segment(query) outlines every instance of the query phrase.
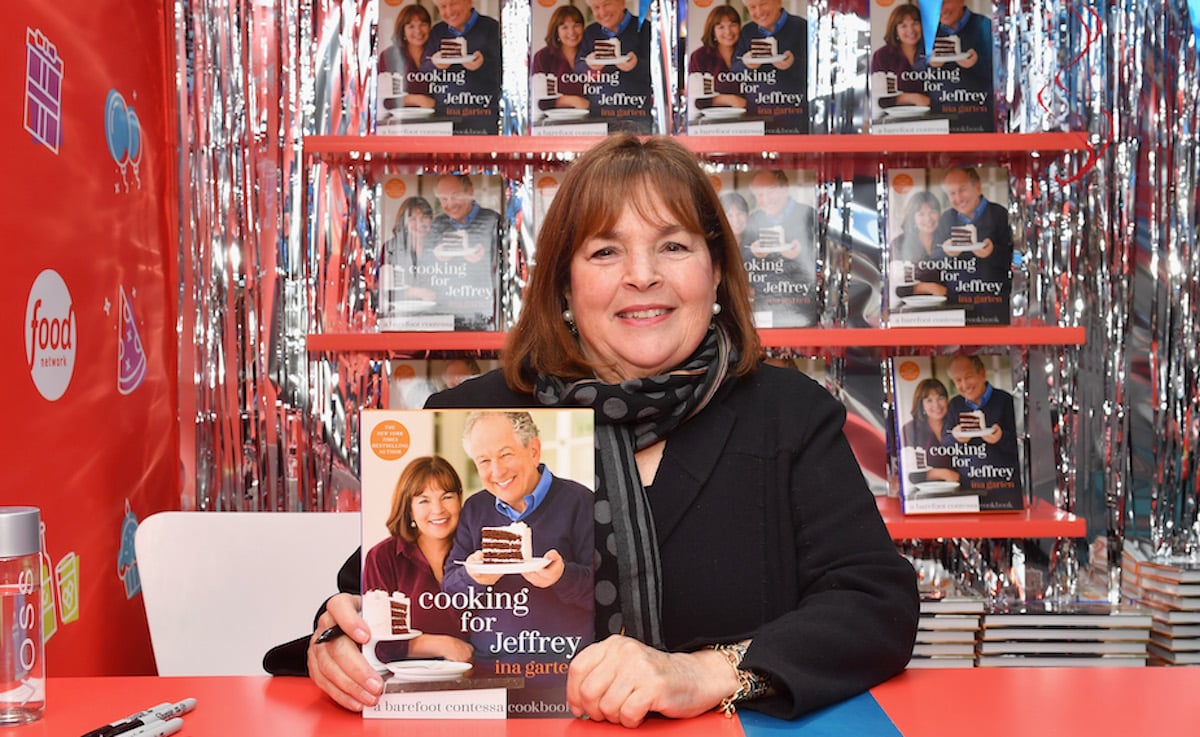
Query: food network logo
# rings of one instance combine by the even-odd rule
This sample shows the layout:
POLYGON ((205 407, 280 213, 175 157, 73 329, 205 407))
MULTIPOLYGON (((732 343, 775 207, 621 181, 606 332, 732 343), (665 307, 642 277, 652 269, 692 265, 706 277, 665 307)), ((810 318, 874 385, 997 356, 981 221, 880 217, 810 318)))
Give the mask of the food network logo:
POLYGON ((34 384, 45 399, 55 401, 64 394, 71 380, 76 356, 77 323, 70 294, 64 281, 56 271, 48 269, 40 273, 32 285, 26 306, 25 333, 26 358, 34 384))

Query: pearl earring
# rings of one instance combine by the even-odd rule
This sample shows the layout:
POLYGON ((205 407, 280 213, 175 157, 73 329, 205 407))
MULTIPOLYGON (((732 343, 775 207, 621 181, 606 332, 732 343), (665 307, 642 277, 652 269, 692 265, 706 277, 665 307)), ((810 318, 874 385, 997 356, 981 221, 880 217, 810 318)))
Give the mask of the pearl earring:
POLYGON ((712 306, 712 312, 713 316, 719 315, 722 310, 721 306, 718 302, 714 302, 712 306))
POLYGON ((574 317, 572 311, 569 309, 565 309, 561 314, 564 321, 569 324, 574 324, 574 317))

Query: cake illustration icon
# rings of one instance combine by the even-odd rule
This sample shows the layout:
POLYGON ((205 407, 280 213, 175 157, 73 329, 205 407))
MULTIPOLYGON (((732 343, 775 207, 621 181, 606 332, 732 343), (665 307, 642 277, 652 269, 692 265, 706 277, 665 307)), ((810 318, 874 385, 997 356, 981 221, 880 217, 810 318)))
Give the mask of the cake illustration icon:
POLYGON ((943 59, 960 57, 962 53, 961 42, 959 35, 948 35, 950 36, 939 37, 934 40, 932 61, 938 61, 943 59))
POLYGON ((597 62, 613 62, 621 56, 621 47, 619 39, 614 38, 610 39, 602 39, 594 42, 594 46, 593 59, 597 62))
POLYGON ((122 285, 119 294, 119 314, 118 373, 117 390, 125 396, 138 388, 144 380, 147 372, 146 358, 137 328, 131 305, 122 285))
POLYGON ((778 56, 777 40, 773 36, 751 40, 748 54, 751 59, 763 59, 774 58, 778 56))

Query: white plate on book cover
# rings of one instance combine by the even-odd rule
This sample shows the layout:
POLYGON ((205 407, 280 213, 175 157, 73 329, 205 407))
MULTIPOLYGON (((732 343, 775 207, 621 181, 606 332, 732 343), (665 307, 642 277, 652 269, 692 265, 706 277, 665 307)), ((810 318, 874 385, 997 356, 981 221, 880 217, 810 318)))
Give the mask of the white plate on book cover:
POLYGON ((371 637, 370 642, 373 643, 398 642, 410 640, 423 634, 421 630, 412 629, 407 633, 396 635, 390 635, 383 637, 371 637))
POLYGON ((958 490, 960 486, 959 482, 951 481, 926 481, 917 483, 916 482, 915 487, 918 493, 926 495, 939 494, 946 494, 958 490))
POLYGON ((552 108, 544 111, 545 117, 551 120, 577 120, 587 118, 590 114, 589 109, 577 108, 552 108))
POLYGON ((478 52, 473 52, 466 56, 442 56, 440 51, 431 56, 431 60, 435 63, 444 64, 463 64, 472 61, 476 58, 478 52))
POLYGON ((419 107, 402 107, 389 109, 389 115, 392 120, 416 120, 432 116, 435 112, 435 108, 419 107))
POLYGON ((700 108, 699 110, 701 117, 718 120, 723 119, 731 119, 740 117, 746 113, 746 109, 738 107, 716 106, 717 107, 700 108))
POLYGON ((515 574, 535 571, 546 567, 549 563, 549 559, 542 557, 533 557, 523 561, 507 563, 478 563, 465 561, 461 562, 469 573, 476 574, 515 574))
POLYGON ((787 243, 781 243, 777 245, 758 246, 753 249, 752 250, 758 254, 775 254, 784 252, 793 247, 787 243))
POLYGON ((385 663, 387 669, 391 672, 393 680, 409 682, 425 682, 454 680, 459 678, 471 670, 473 664, 464 662, 437 660, 407 660, 385 663))
POLYGON ((959 426, 955 426, 952 431, 952 435, 967 438, 981 438, 991 434, 992 430, 991 427, 974 430, 964 430, 959 426))
POLYGON ((435 255, 444 258, 453 258, 464 257, 475 253, 476 249, 472 248, 449 247, 443 248, 435 248, 435 255))
POLYGON ((956 54, 934 55, 928 58, 928 63, 956 63, 964 60, 968 58, 970 52, 961 52, 956 54))
POLYGON ((948 243, 942 246, 942 250, 949 255, 957 255, 969 251, 973 253, 985 247, 986 243, 976 243, 957 245, 953 245, 948 243))
POLYGON ((888 117, 899 118, 908 118, 917 117, 926 114, 930 111, 930 106, 914 105, 897 105, 895 106, 882 108, 884 115, 888 117))
POLYGON ((944 304, 947 300, 946 296, 942 295, 911 295, 906 297, 902 297, 901 300, 905 306, 914 307, 929 307, 938 306, 944 304))
POLYGON ((390 303, 391 311, 397 314, 413 314, 426 312, 436 307, 436 302, 432 300, 397 300, 390 303))
POLYGON ((609 66, 621 64, 626 62, 632 57, 627 53, 617 57, 607 58, 597 58, 594 52, 585 57, 585 62, 590 65, 600 65, 609 66))
POLYGON ((777 54, 772 56, 760 57, 754 57, 749 53, 747 53, 742 56, 742 61, 747 64, 776 64, 786 60, 786 54, 777 54))

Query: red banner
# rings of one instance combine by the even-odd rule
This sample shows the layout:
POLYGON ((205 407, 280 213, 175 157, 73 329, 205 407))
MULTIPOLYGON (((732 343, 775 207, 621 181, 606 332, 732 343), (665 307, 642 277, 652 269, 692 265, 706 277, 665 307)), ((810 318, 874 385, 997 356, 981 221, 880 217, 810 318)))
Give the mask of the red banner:
POLYGON ((178 382, 175 313, 177 297, 176 106, 166 4, 68 0, 51 3, 17 0, 0 31, 0 47, 7 62, 0 66, 0 135, 6 154, 4 261, 0 274, 0 370, 6 399, 0 503, 40 506, 43 520, 43 625, 49 675, 134 674, 154 672, 132 544, 137 521, 156 511, 179 508, 178 382))

